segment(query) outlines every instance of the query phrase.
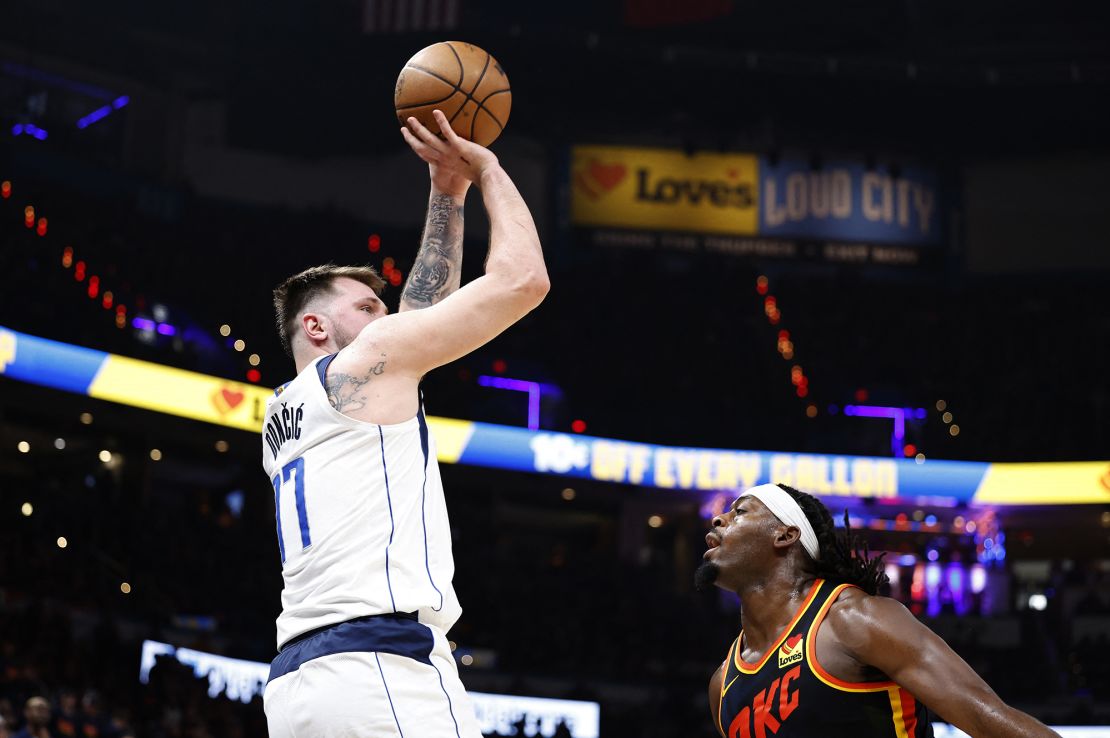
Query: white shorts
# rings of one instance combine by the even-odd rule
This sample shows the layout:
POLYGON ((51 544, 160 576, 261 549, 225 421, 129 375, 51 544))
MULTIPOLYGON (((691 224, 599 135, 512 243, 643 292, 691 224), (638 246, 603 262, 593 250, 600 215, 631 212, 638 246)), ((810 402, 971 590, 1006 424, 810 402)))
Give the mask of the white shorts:
POLYGON ((470 700, 459 678, 457 668, 445 635, 437 628, 412 621, 404 622, 370 618, 352 629, 347 622, 283 650, 274 663, 263 697, 270 738, 482 738, 470 700))

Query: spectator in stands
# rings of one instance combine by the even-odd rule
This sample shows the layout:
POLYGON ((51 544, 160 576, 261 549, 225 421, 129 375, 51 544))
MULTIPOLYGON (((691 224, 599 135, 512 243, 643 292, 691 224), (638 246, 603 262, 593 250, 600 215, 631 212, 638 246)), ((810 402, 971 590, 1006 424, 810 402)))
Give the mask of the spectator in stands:
POLYGON ((25 723, 24 728, 13 736, 13 738, 54 738, 54 734, 49 728, 51 720, 51 705, 44 697, 34 696, 27 700, 24 711, 25 723))
POLYGON ((58 706, 54 718, 54 733, 61 738, 76 738, 81 735, 80 727, 81 719, 78 710, 78 702, 77 695, 73 690, 65 689, 58 694, 58 706))
POLYGON ((17 721, 14 709, 11 700, 4 698, 0 698, 0 721, 5 727, 5 732, 0 732, 0 738, 5 738, 14 731, 18 721, 17 721))
POLYGON ((85 738, 115 738, 117 732, 112 726, 104 710, 102 697, 98 691, 90 689, 85 692, 82 698, 81 730, 85 738))

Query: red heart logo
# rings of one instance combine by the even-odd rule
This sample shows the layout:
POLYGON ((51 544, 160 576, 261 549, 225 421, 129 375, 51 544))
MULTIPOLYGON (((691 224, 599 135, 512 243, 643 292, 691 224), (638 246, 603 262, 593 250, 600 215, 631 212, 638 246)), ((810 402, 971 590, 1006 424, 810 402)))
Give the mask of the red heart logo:
POLYGON ((213 393, 212 398, 213 404, 221 415, 231 411, 243 402, 245 398, 245 392, 225 388, 213 393))
POLYGON ((236 407, 242 402, 245 396, 245 393, 238 391, 232 391, 225 388, 221 390, 221 396, 227 404, 230 409, 234 409, 236 407))
POLYGON ((627 173, 627 168, 622 164, 603 164, 595 160, 591 160, 589 167, 589 171, 590 177, 606 191, 611 190, 622 182, 627 173))

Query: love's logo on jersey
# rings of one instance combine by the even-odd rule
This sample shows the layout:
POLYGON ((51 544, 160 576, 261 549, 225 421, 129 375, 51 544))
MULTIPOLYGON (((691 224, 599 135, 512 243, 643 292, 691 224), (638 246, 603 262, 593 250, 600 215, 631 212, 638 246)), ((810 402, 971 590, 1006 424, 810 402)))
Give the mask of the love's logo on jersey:
POLYGON ((778 657, 779 668, 784 668, 799 661, 803 658, 803 647, 804 643, 802 633, 791 637, 779 648, 778 657))

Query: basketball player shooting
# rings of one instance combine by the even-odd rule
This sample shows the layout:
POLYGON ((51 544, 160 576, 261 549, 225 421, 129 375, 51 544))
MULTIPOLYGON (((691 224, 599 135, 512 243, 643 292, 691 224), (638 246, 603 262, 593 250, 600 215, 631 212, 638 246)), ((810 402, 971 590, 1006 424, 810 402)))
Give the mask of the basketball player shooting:
POLYGON ((875 595, 886 579, 879 558, 868 558, 849 533, 837 536, 829 511, 816 498, 784 485, 768 484, 749 489, 724 513, 714 518, 704 559, 695 576, 699 588, 713 584, 741 596, 743 629, 709 683, 709 707, 719 732, 726 738, 804 737, 843 738, 925 738, 934 735, 924 705, 974 738, 1044 738, 1058 735, 1028 715, 1006 705, 972 669, 937 636, 894 599, 875 595))
POLYGON ((462 612, 451 583, 454 572, 450 529, 434 443, 425 419, 418 387, 423 374, 481 347, 539 305, 550 287, 535 225, 526 204, 492 152, 457 135, 437 109, 438 137, 412 117, 401 134, 415 153, 429 165, 432 187, 425 233, 397 313, 390 316, 380 298, 383 282, 371 267, 316 266, 288 279, 274 291, 278 326, 285 347, 296 363, 297 376, 270 399, 265 416, 263 464, 275 490, 276 523, 284 582, 277 628, 279 654, 272 663, 264 700, 270 738, 380 737, 477 738, 481 735, 445 636, 462 612), (463 231, 463 201, 471 183, 478 185, 491 225, 485 274, 459 289, 463 231))

